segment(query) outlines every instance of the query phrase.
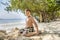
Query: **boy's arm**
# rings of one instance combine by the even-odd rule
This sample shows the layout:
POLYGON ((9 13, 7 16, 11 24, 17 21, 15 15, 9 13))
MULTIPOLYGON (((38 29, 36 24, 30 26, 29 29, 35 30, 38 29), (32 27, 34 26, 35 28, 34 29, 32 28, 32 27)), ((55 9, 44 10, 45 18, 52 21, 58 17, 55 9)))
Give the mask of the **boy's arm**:
POLYGON ((36 33, 38 33, 38 26, 35 20, 32 18, 32 21, 35 26, 36 30, 36 33))

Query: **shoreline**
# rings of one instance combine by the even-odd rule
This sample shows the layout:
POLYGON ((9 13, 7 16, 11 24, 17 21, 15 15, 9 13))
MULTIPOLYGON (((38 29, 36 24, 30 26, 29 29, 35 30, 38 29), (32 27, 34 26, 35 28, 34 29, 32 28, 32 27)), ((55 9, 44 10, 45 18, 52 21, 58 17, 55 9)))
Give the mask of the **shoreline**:
MULTIPOLYGON (((50 30, 52 31, 52 30, 55 30, 56 31, 56 30, 59 30, 60 31, 59 27, 60 28, 60 21, 50 22, 49 23, 38 23, 39 30, 46 30, 46 31, 49 31, 50 30), (56 30, 55 29, 56 29, 56 30)), ((5 30, 12 29, 17 27, 18 28, 21 29, 25 27, 25 23, 23 22, 4 23, 4 24, 0 24, 0 31, 2 27, 2 30, 6 29, 5 30)))
MULTIPOLYGON (((14 40, 30 40, 31 39, 31 40, 60 40, 60 21, 57 22, 50 22, 50 23, 38 23, 38 26, 40 31, 44 32, 38 36, 36 35, 36 36, 31 36, 31 37, 24 37, 24 36, 21 36, 21 34, 18 32, 20 28, 22 28, 23 27, 24 28, 25 27, 25 24, 24 23, 16 22, 15 23, 0 24, 0 28, 4 28, 5 30, 0 30, 0 37, 2 37, 2 39, 4 39, 4 40, 10 40, 10 39, 13 40, 14 39, 14 40), (15 28, 18 28, 18 30, 15 29, 15 28), (6 32, 6 35, 5 32, 6 32), (5 30, 7 30, 5 31, 5 30), (2 25, 3 25, 3 26, 2 25), (59 32, 58 32, 59 31, 59 32), (50 33, 50 34, 49 34, 50 33), (59 34, 58 33, 59 33, 59 34)), ((1 39, 1 38, 0 39, 1 39)))

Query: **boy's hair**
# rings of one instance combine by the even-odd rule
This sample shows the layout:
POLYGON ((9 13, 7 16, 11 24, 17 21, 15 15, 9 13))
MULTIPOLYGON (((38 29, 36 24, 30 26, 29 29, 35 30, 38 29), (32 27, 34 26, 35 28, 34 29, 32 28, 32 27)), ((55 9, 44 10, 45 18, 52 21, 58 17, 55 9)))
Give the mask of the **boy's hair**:
POLYGON ((26 11, 30 11, 31 13, 30 9, 26 9, 26 11))

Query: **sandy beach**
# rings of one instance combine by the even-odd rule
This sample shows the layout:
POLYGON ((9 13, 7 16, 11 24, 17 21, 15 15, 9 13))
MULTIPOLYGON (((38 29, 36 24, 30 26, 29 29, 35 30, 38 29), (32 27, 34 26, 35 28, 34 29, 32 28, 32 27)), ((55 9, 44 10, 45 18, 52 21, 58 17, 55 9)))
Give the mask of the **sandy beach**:
MULTIPOLYGON (((44 30, 48 32, 55 32, 60 33, 60 21, 53 21, 55 22, 43 23, 38 23, 39 30, 44 30)), ((12 23, 6 23, 0 24, 0 30, 6 30, 7 31, 17 27, 17 28, 21 29, 25 27, 25 22, 14 22, 12 23)))
MULTIPOLYGON (((5 24, 0 24, 0 30, 6 30, 6 33, 8 33, 11 32, 11 35, 10 36, 12 35, 14 37, 10 38, 11 40, 14 40, 12 38, 15 37, 14 39, 16 40, 60 40, 60 21, 49 22, 49 23, 38 23, 38 26, 39 26, 39 30, 41 30, 42 31, 42 34, 38 36, 32 36, 32 37, 24 37, 24 36, 14 36, 15 35, 19 33, 16 31, 16 32, 11 32, 13 28, 13 29, 17 27, 18 28, 21 29, 25 27, 25 23, 22 22, 6 23, 5 24), (14 35, 13 35, 14 34, 14 35)), ((4 39, 4 40, 9 40, 9 39, 4 39)))

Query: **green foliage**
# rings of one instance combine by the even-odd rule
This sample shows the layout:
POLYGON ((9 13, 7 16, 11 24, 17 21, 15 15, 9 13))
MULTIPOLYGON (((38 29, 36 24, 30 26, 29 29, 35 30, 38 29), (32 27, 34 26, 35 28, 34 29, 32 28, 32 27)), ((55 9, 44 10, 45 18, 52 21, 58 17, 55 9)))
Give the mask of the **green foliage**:
POLYGON ((19 9, 23 11, 26 9, 30 9, 32 13, 33 16, 39 16, 40 18, 40 14, 44 15, 42 17, 43 21, 46 20, 44 21, 48 20, 52 20, 55 19, 56 15, 58 15, 57 11, 59 11, 60 9, 60 5, 56 4, 56 0, 10 0, 11 6, 10 4, 8 8, 7 6, 7 10, 11 11, 14 10, 14 11, 19 9))

